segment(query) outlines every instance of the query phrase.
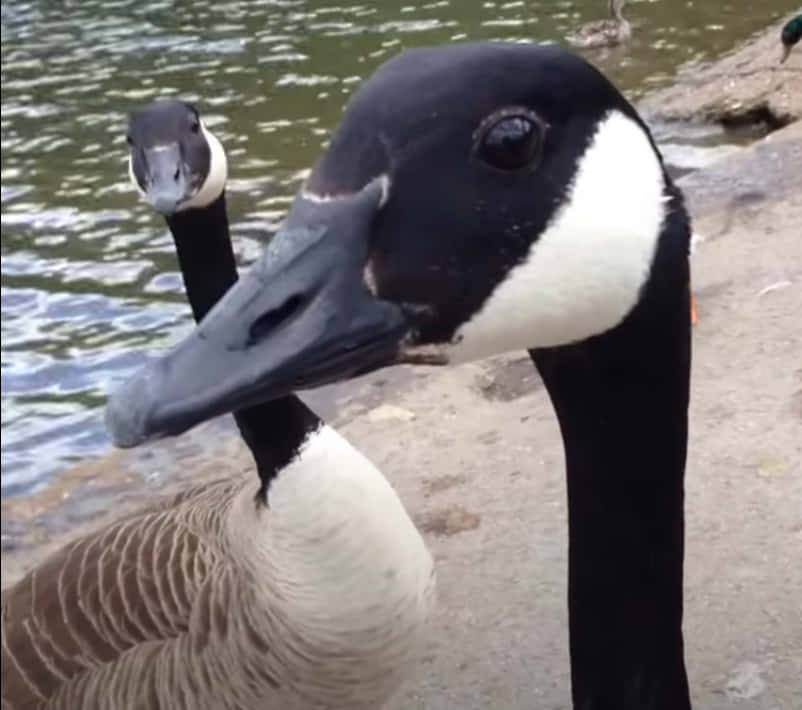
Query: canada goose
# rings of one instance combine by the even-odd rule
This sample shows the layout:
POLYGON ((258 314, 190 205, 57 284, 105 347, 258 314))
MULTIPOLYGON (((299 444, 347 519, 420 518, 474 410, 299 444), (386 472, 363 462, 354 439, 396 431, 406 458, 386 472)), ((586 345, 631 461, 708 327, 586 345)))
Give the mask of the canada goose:
POLYGON ((630 40, 632 32, 631 25, 623 15, 623 8, 628 0, 609 0, 608 7, 610 15, 610 19, 596 21, 583 25, 577 33, 567 38, 570 43, 576 47, 588 49, 619 45, 630 40))
MULTIPOLYGON (((133 514, 65 547, 2 595, 2 708, 161 708, 258 709, 379 708, 398 687, 418 654, 432 604, 433 567, 431 557, 393 489, 370 463, 292 395, 235 413, 237 423, 256 460, 260 484, 240 477, 201 485, 153 508, 133 514)), ((148 202, 165 215, 174 239, 187 292, 195 317, 200 319, 237 279, 225 208, 226 155, 192 106, 176 101, 155 102, 132 114, 129 130, 131 180, 148 202)))
POLYGON ((687 710, 690 705, 683 650, 684 481, 690 366, 689 220, 681 193, 668 175, 647 126, 616 88, 590 64, 558 47, 490 42, 407 50, 381 66, 352 97, 328 147, 294 201, 285 224, 263 255, 188 337, 163 358, 148 365, 110 398, 105 417, 115 443, 130 447, 156 436, 178 433, 222 412, 397 363, 445 365, 527 348, 545 382, 559 419, 566 454, 569 519, 569 615, 573 703, 577 709, 687 710))
POLYGON ((792 49, 802 38, 802 14, 798 14, 786 23, 783 28, 781 34, 781 41, 783 48, 780 63, 784 63, 787 59, 792 49))

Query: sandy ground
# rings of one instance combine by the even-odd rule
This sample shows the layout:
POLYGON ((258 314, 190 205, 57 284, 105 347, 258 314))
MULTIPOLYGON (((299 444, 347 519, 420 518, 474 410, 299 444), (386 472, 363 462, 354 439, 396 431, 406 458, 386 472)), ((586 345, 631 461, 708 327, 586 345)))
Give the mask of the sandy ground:
MULTIPOLYGON (((798 710, 802 705, 802 304, 802 121, 682 181, 700 233, 706 238, 692 264, 700 321, 695 329, 689 459, 687 471, 686 648, 695 707, 704 710, 798 710)), ((429 649, 416 676, 391 708, 550 710, 569 708, 566 591, 566 517, 563 453, 557 423, 538 375, 523 354, 447 370, 395 368, 343 387, 313 393, 307 398, 380 466, 397 489, 426 536, 437 561, 440 604, 429 649)), ((225 420, 206 425, 188 436, 132 452, 120 452, 72 470, 38 496, 3 501, 3 585, 75 533, 191 479, 251 472, 247 454, 225 420), (216 439, 213 456, 200 443, 216 439)))

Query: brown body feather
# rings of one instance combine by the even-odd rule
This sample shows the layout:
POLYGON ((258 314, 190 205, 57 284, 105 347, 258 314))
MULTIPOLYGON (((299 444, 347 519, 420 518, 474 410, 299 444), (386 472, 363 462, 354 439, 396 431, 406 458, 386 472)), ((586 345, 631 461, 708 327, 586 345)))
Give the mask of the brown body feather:
POLYGON ((74 541, 51 556, 2 595, 2 700, 10 708, 159 707, 160 676, 181 671, 181 652, 199 656, 212 637, 225 637, 231 585, 220 583, 229 573, 226 552, 209 544, 209 540, 220 540, 221 517, 226 515, 231 498, 242 486, 242 482, 225 481, 197 488, 149 509, 120 519, 96 533, 74 541), (105 694, 97 686, 116 674, 122 664, 129 667, 126 677, 107 687, 105 694), (215 506, 203 505, 204 499, 214 500, 215 506))
POLYGON ((357 481, 331 481, 330 491, 320 470, 293 476, 276 486, 275 508, 288 510, 285 522, 276 522, 276 512, 256 501, 253 482, 242 478, 207 484, 121 519, 62 548, 2 594, 2 706, 4 710, 190 710, 280 710, 379 707, 400 684, 417 652, 430 605, 431 559, 391 488, 354 450, 357 481), (348 506, 324 503, 342 487, 350 497, 350 484, 375 497, 376 510, 335 512, 348 506), (343 572, 340 579, 316 561, 322 538, 332 545, 319 554, 343 572), (373 528, 379 542, 375 556, 355 531, 373 528), (303 486, 314 477, 323 484, 319 507, 303 486), (298 524, 293 517, 308 501, 309 522, 298 524), (316 530, 316 514, 333 533, 321 537, 316 530), (400 525, 396 544, 384 519, 390 511, 391 525, 400 525), (411 572, 386 577, 386 565, 411 572))

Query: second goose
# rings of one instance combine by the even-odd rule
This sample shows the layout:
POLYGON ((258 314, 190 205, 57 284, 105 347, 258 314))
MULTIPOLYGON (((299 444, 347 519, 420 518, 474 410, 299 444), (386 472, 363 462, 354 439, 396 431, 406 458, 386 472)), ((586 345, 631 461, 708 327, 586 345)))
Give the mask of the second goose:
MULTIPOLYGON (((115 710, 151 709, 266 710, 373 709, 381 707, 409 673, 421 647, 434 599, 432 558, 393 489, 376 468, 292 395, 234 414, 240 429, 254 455, 260 481, 236 478, 201 485, 143 511, 130 515, 64 547, 2 594, 2 703, 4 709, 115 710)), ((218 140, 205 128, 195 108, 177 101, 162 101, 134 113, 129 126, 130 176, 147 201, 168 218, 193 314, 200 319, 237 279, 225 208, 226 156, 218 140)))

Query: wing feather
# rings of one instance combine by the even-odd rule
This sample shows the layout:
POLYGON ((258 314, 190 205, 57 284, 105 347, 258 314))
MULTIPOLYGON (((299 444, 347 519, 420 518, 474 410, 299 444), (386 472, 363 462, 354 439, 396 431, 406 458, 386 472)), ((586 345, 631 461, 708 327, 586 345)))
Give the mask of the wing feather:
MULTIPOLYGON (((205 584, 224 558, 216 541, 222 529, 220 517, 236 487, 229 482, 203 485, 166 502, 123 518, 94 533, 67 544, 2 594, 2 681, 0 691, 4 708, 32 708, 57 695, 61 689, 81 687, 80 675, 96 676, 101 666, 119 667, 121 659, 128 658, 142 671, 143 663, 164 655, 163 646, 185 635, 201 592, 218 596, 226 593, 213 584, 205 584)), ((214 625, 215 636, 224 620, 210 611, 199 621, 214 625)), ((215 598, 208 608, 221 609, 229 600, 215 598)), ((133 672, 133 668, 117 671, 120 675, 133 672)))

